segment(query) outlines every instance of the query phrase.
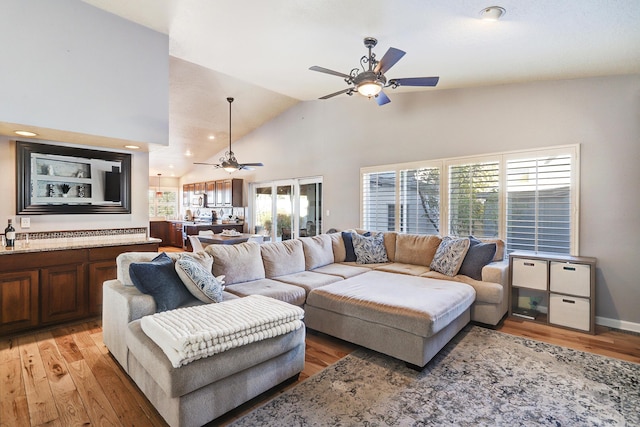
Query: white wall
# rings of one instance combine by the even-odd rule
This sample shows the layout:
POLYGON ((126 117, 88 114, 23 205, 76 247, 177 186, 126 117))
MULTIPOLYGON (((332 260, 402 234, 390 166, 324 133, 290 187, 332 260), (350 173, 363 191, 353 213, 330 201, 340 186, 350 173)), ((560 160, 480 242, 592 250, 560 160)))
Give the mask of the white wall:
POLYGON ((0 25, 3 35, 0 41, 0 57, 4 58, 0 72, 0 121, 120 139, 168 145, 169 44, 167 36, 123 19, 77 0, 3 0, 0 15, 0 25))
POLYGON ((640 324, 640 261, 640 249, 636 239, 640 234, 640 191, 640 169, 637 164, 640 157, 640 75, 633 75, 464 89, 402 94, 388 91, 392 102, 383 107, 358 96, 300 103, 234 145, 234 151, 240 161, 262 161, 266 166, 250 173, 240 171, 235 177, 256 181, 318 175, 324 176, 324 209, 331 211, 331 216, 322 218, 324 228, 349 228, 359 224, 359 168, 366 166, 489 153, 577 143, 581 143, 580 255, 598 257, 597 316, 622 322, 640 324))

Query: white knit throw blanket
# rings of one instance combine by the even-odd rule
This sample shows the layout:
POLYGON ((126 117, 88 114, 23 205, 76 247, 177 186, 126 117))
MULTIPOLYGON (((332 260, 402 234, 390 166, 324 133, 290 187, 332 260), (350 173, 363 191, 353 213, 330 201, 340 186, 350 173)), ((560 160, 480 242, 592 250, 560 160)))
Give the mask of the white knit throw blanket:
POLYGON ((146 316, 141 319, 141 328, 165 353, 175 368, 179 367, 198 359, 216 354, 239 346, 285 334, 300 328, 303 324, 304 311, 299 307, 257 294, 216 304, 210 304, 176 309, 146 316))

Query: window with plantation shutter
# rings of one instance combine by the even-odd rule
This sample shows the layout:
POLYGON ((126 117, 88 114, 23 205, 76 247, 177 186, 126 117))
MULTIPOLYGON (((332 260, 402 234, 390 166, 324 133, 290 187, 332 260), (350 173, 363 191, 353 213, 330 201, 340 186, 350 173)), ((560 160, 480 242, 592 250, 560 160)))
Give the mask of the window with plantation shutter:
POLYGON ((567 254, 571 254, 572 223, 575 219, 572 215, 572 155, 560 153, 556 155, 521 158, 507 160, 507 244, 509 251, 518 250, 527 250, 567 254))
POLYGON ((448 218, 449 228, 449 234, 456 236, 498 237, 499 229, 499 194, 500 170, 498 161, 453 165, 449 166, 449 187, 448 198, 449 214, 448 218))
POLYGON ((362 173, 362 225, 365 229, 381 231, 391 231, 395 230, 396 181, 396 171, 382 171, 382 172, 362 173))
POLYGON ((426 167, 414 169, 400 170, 400 231, 415 234, 440 234, 440 167, 426 167))
POLYGON ((522 250, 578 255, 579 185, 579 145, 563 146, 462 158, 434 160, 361 168, 362 190, 362 227, 370 230, 395 231, 403 233, 466 236, 472 235, 481 238, 499 238, 505 241, 507 252, 522 250))

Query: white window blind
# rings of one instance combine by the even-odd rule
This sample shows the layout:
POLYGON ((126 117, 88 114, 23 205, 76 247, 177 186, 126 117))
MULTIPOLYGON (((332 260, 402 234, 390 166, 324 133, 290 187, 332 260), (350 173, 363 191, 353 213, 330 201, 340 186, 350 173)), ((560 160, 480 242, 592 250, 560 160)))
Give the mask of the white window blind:
POLYGON ((497 237, 499 232, 499 197, 500 169, 498 161, 456 165, 449 166, 449 185, 448 200, 449 214, 448 218, 449 224, 449 234, 457 236, 497 237))
POLYGON ((400 231, 415 234, 440 234, 440 167, 427 167, 415 169, 400 170, 400 231))
POLYGON ((518 250, 528 250, 569 254, 571 250, 572 221, 577 219, 572 216, 572 155, 563 154, 533 158, 507 160, 507 244, 509 251, 518 250))
POLYGON ((395 231, 396 182, 396 171, 384 171, 382 172, 362 173, 362 225, 365 229, 381 231, 395 231))

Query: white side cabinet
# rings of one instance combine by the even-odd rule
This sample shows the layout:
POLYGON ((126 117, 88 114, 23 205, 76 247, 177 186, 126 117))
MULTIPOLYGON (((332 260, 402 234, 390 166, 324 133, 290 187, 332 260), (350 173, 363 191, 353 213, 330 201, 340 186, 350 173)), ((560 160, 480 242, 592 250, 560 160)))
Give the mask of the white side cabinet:
POLYGON ((509 316, 578 330, 595 334, 595 279, 596 259, 589 257, 579 257, 531 252, 514 252, 509 255, 510 265, 510 295, 509 316))

